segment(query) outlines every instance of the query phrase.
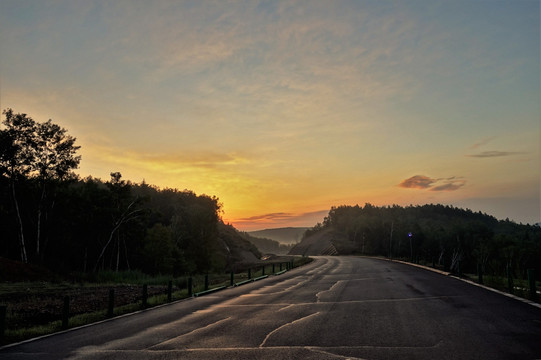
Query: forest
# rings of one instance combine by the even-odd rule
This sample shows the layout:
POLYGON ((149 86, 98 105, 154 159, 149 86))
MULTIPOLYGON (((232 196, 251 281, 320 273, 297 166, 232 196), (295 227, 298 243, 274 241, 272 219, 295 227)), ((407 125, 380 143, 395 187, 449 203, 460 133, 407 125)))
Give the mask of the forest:
POLYGON ((172 274, 176 275, 227 270, 248 259, 258 260, 261 255, 256 247, 245 239, 230 225, 224 224, 220 217, 222 206, 218 198, 205 195, 197 195, 190 190, 162 189, 144 182, 138 184, 123 180, 120 172, 113 172, 107 181, 91 177, 79 178, 74 172, 81 160, 75 138, 69 135, 67 130, 50 121, 39 123, 25 114, 15 114, 11 108, 3 111, 4 118, 0 132, 0 257, 41 266, 60 274, 87 273, 105 270, 140 270, 149 274, 172 274))
MULTIPOLYGON (((75 139, 63 128, 51 121, 40 123, 25 115, 6 108, 0 131, 0 257, 41 266, 60 274, 97 272, 103 270, 140 270, 149 274, 191 274, 232 269, 247 261, 256 261, 262 256, 254 241, 266 252, 285 253, 289 249, 271 240, 256 239, 221 221, 221 204, 216 197, 196 194, 190 190, 163 189, 144 183, 135 183, 122 179, 122 173, 112 172, 106 181, 89 176, 81 179, 74 172, 81 161, 75 139)), ((509 266, 517 277, 541 263, 541 226, 525 225, 506 220, 502 221, 483 213, 441 205, 404 206, 382 206, 364 205, 333 207, 323 222, 306 231, 305 238, 321 231, 331 231, 336 235, 334 244, 340 254, 357 254, 387 256, 415 261, 421 258, 454 270, 460 266, 463 271, 474 272, 479 263, 485 273, 504 274, 509 266)))
POLYGON ((442 205, 423 205, 403 207, 397 205, 380 207, 368 204, 363 205, 333 207, 323 221, 305 232, 305 238, 322 231, 331 231, 334 235, 334 244, 340 254, 350 253, 398 258, 416 262, 422 259, 442 266, 449 270, 475 273, 479 263, 484 273, 498 275, 506 274, 508 266, 513 272, 515 277, 525 277, 526 269, 539 267, 541 263, 541 227, 537 225, 522 225, 509 220, 498 220, 492 216, 479 212, 442 205))

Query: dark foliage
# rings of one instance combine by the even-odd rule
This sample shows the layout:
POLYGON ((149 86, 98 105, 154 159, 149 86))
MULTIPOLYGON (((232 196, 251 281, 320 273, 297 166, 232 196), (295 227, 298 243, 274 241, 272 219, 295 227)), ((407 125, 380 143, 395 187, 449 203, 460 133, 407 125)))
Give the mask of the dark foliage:
POLYGON ((104 270, 141 270, 150 274, 168 274, 205 273, 211 271, 222 271, 239 257, 237 247, 243 248, 255 259, 261 254, 234 230, 228 229, 220 219, 221 205, 216 197, 196 194, 188 190, 162 189, 144 183, 138 184, 123 180, 121 173, 113 172, 109 181, 92 178, 78 179, 73 173, 81 158, 75 154, 79 148, 65 130, 50 121, 40 124, 24 114, 15 114, 9 109, 3 112, 6 117, 0 130, 0 224, 1 232, 0 257, 36 264, 58 273, 85 272, 104 270))
POLYGON ((333 207, 324 221, 306 232, 305 238, 321 231, 332 229, 348 242, 346 246, 335 245, 340 253, 346 252, 370 255, 388 256, 416 261, 420 259, 438 264, 452 271, 458 271, 459 265, 461 271, 475 273, 479 263, 485 273, 504 274, 509 265, 516 276, 525 277, 526 269, 538 267, 541 262, 541 228, 537 225, 523 225, 508 220, 500 221, 489 215, 444 205, 430 205, 401 207, 396 205, 380 207, 365 203, 365 206, 345 206, 333 207))

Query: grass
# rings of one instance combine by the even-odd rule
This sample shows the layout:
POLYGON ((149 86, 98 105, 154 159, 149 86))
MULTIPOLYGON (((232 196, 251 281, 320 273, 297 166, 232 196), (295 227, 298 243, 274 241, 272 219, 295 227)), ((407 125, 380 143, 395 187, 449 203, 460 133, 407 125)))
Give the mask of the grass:
MULTIPOLYGON (((41 324, 34 315, 29 316, 18 312, 16 303, 21 297, 28 301, 37 316, 42 309, 52 306, 48 302, 54 301, 58 305, 64 295, 83 290, 90 290, 132 284, 139 300, 128 304, 114 307, 113 316, 118 316, 134 312, 142 309, 141 286, 145 284, 166 287, 170 280, 173 284, 172 301, 188 298, 188 276, 171 279, 166 275, 150 276, 138 271, 126 271, 120 272, 106 271, 94 274, 76 274, 73 278, 74 282, 36 282, 0 283, 0 304, 7 304, 6 327, 1 344, 13 343, 57 332, 62 330, 61 314, 57 312, 56 320, 41 324)), ((78 327, 107 319, 107 308, 102 308, 84 313, 71 315, 68 324, 68 328, 78 327)), ((231 273, 224 274, 209 274, 208 281, 209 289, 231 285, 231 273)), ((147 300, 147 308, 167 303, 169 299, 165 290, 163 293, 149 296, 147 300)), ((205 275, 192 275, 193 293, 205 291, 205 275)), ((272 274, 272 264, 251 268, 251 278, 272 274)), ((234 274, 234 282, 238 283, 248 279, 248 271, 234 274)), ((294 268, 310 262, 311 258, 294 258, 294 268)), ((279 271, 279 265, 275 264, 275 272, 279 271)), ((284 261, 283 269, 287 268, 284 261)))
POLYGON ((74 274, 74 280, 82 284, 88 283, 109 284, 124 284, 141 285, 145 284, 150 285, 161 285, 166 284, 171 279, 171 275, 156 275, 152 276, 137 270, 132 270, 128 271, 101 271, 97 273, 92 273, 84 274, 82 273, 74 274))
MULTIPOLYGON (((483 275, 483 285, 499 290, 503 292, 509 292, 509 287, 507 277, 501 276, 487 275, 483 275)), ((520 279, 513 279, 512 282, 513 290, 512 294, 519 297, 532 300, 530 292, 529 284, 528 280, 520 279)), ((539 281, 536 281, 537 298, 536 301, 539 302, 540 300, 540 294, 539 289, 541 289, 539 281)), ((479 282, 478 276, 473 274, 469 276, 476 282, 479 282)))
MULTIPOLYGON (((50 334, 63 330, 61 320, 57 320, 46 324, 14 329, 7 328, 4 335, 4 343, 7 344, 22 341, 28 339, 50 334)), ((68 325, 68 329, 82 326, 108 319, 107 310, 104 309, 87 313, 70 316, 68 325)), ((140 302, 115 307, 113 314, 114 317, 142 310, 142 302, 140 302)), ((147 309, 155 306, 164 304, 168 302, 167 294, 159 294, 161 295, 150 296, 147 300, 147 309)), ((188 291, 186 289, 176 291, 172 293, 172 301, 183 299, 188 297, 188 291)), ((8 323, 10 316, 15 316, 8 311, 7 318, 8 323)))

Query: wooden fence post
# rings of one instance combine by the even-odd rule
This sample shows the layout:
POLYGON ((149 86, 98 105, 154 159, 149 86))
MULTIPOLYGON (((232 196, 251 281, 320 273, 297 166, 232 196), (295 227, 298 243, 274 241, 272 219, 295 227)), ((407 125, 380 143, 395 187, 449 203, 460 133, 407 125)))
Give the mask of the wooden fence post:
POLYGON ((114 309, 114 300, 115 294, 114 288, 110 288, 112 289, 109 289, 108 309, 107 316, 110 317, 108 318, 113 317, 114 309))
POLYGON ((511 294, 515 293, 514 292, 514 287, 512 275, 512 271, 510 266, 508 264, 507 269, 507 274, 508 288, 508 292, 511 294))
POLYGON ((67 329, 69 324, 68 325, 69 319, 69 304, 70 300, 69 296, 64 296, 63 302, 62 321, 62 329, 67 329))
POLYGON ((0 344, 1 346, 4 342, 4 338, 6 326, 7 306, 5 305, 0 305, 0 344))
POLYGON ((148 302, 147 304, 148 296, 148 291, 147 284, 144 284, 142 290, 142 309, 143 309, 147 308, 148 302))
POLYGON ((535 279, 535 269, 528 269, 527 271, 529 284, 530 292, 530 299, 533 301, 537 301, 537 297, 535 279))
POLYGON ((483 277, 482 266, 479 262, 477 265, 478 279, 478 283, 482 285, 483 283, 483 277))

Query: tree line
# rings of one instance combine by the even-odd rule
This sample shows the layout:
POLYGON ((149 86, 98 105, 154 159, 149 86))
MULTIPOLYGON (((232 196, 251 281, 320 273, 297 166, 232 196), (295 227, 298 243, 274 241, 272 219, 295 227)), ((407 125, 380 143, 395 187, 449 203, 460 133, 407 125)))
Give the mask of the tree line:
POLYGON ((475 273, 479 263, 485 273, 504 275, 508 266, 518 276, 525 277, 526 269, 539 267, 541 263, 541 227, 537 225, 523 225, 507 220, 498 220, 492 216, 479 212, 443 205, 430 205, 402 207, 397 205, 377 207, 367 203, 363 206, 343 206, 333 207, 323 221, 305 232, 305 238, 321 231, 332 231, 336 234, 334 244, 340 254, 351 253, 383 256, 417 261, 420 259, 444 266, 452 271, 461 271, 475 273))
POLYGON ((241 237, 233 227, 223 223, 220 216, 222 205, 216 197, 196 194, 188 190, 162 189, 144 182, 138 184, 123 180, 120 172, 112 172, 108 181, 90 177, 80 179, 74 172, 81 160, 75 138, 69 135, 67 130, 50 121, 41 123, 22 113, 14 113, 12 109, 3 110, 4 119, 0 131, 0 227, 1 231, 0 256, 47 267, 59 273, 138 269, 147 273, 178 274, 221 271, 243 260, 247 250, 256 260, 260 255, 257 248, 241 237))

